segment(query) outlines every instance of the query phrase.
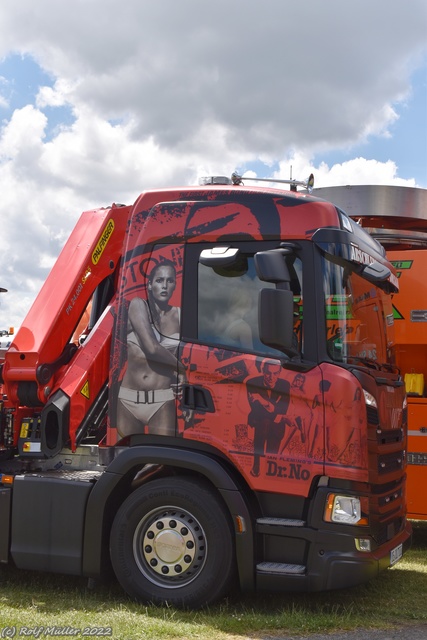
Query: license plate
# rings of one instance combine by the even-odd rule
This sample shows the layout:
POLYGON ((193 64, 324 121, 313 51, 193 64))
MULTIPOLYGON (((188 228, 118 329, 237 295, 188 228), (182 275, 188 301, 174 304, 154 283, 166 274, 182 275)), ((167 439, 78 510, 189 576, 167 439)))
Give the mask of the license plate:
POLYGON ((401 559, 403 554, 403 545, 401 544, 391 550, 390 555, 390 566, 394 565, 397 561, 401 559))

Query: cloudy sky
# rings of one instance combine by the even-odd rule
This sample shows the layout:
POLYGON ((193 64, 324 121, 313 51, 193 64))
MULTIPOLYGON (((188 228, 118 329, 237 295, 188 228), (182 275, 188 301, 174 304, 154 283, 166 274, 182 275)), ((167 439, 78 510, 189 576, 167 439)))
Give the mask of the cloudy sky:
POLYGON ((282 0, 52 0, 0 0, 0 187, 1 191, 0 284, 9 291, 0 295, 0 329, 20 324, 81 211, 115 202, 132 203, 144 188, 196 184, 200 175, 212 174, 230 175, 234 169, 262 177, 283 177, 306 178, 313 170, 317 187, 347 184, 390 184, 427 188, 427 1, 407 0, 404 4, 387 0, 306 0, 302 2, 282 0))

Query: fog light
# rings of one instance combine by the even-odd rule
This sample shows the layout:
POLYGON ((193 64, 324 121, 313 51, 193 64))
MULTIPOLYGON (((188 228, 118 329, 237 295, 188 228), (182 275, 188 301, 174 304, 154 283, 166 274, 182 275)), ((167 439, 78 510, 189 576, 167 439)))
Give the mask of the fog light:
POLYGON ((369 539, 359 538, 355 538, 355 542, 356 548, 358 551, 365 552, 370 552, 371 550, 371 540, 369 539))

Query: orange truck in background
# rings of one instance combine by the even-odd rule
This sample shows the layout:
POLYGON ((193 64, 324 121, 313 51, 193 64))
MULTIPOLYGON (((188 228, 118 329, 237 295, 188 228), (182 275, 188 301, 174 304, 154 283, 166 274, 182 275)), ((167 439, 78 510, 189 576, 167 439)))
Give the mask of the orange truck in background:
POLYGON ((427 500, 425 488, 427 484, 427 394, 426 390, 427 376, 427 189, 392 186, 361 185, 357 186, 331 187, 315 189, 312 193, 333 202, 364 227, 386 248, 388 258, 395 268, 399 279, 399 293, 393 296, 393 309, 395 333, 395 359, 405 381, 408 400, 408 449, 407 486, 408 518, 427 520, 427 500))

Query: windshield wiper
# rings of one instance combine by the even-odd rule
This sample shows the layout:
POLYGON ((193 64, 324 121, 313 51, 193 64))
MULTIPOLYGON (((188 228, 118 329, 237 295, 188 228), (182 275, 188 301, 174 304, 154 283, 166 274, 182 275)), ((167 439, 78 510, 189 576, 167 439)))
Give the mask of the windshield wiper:
POLYGON ((396 374, 400 373, 398 367, 392 364, 386 363, 380 363, 370 358, 351 355, 347 355, 347 362, 355 361, 364 364, 369 367, 377 370, 386 371, 396 374))
POLYGON ((352 361, 359 362, 369 367, 377 370, 381 370, 381 365, 376 361, 370 358, 358 356, 351 355, 347 355, 346 358, 348 364, 352 361))

